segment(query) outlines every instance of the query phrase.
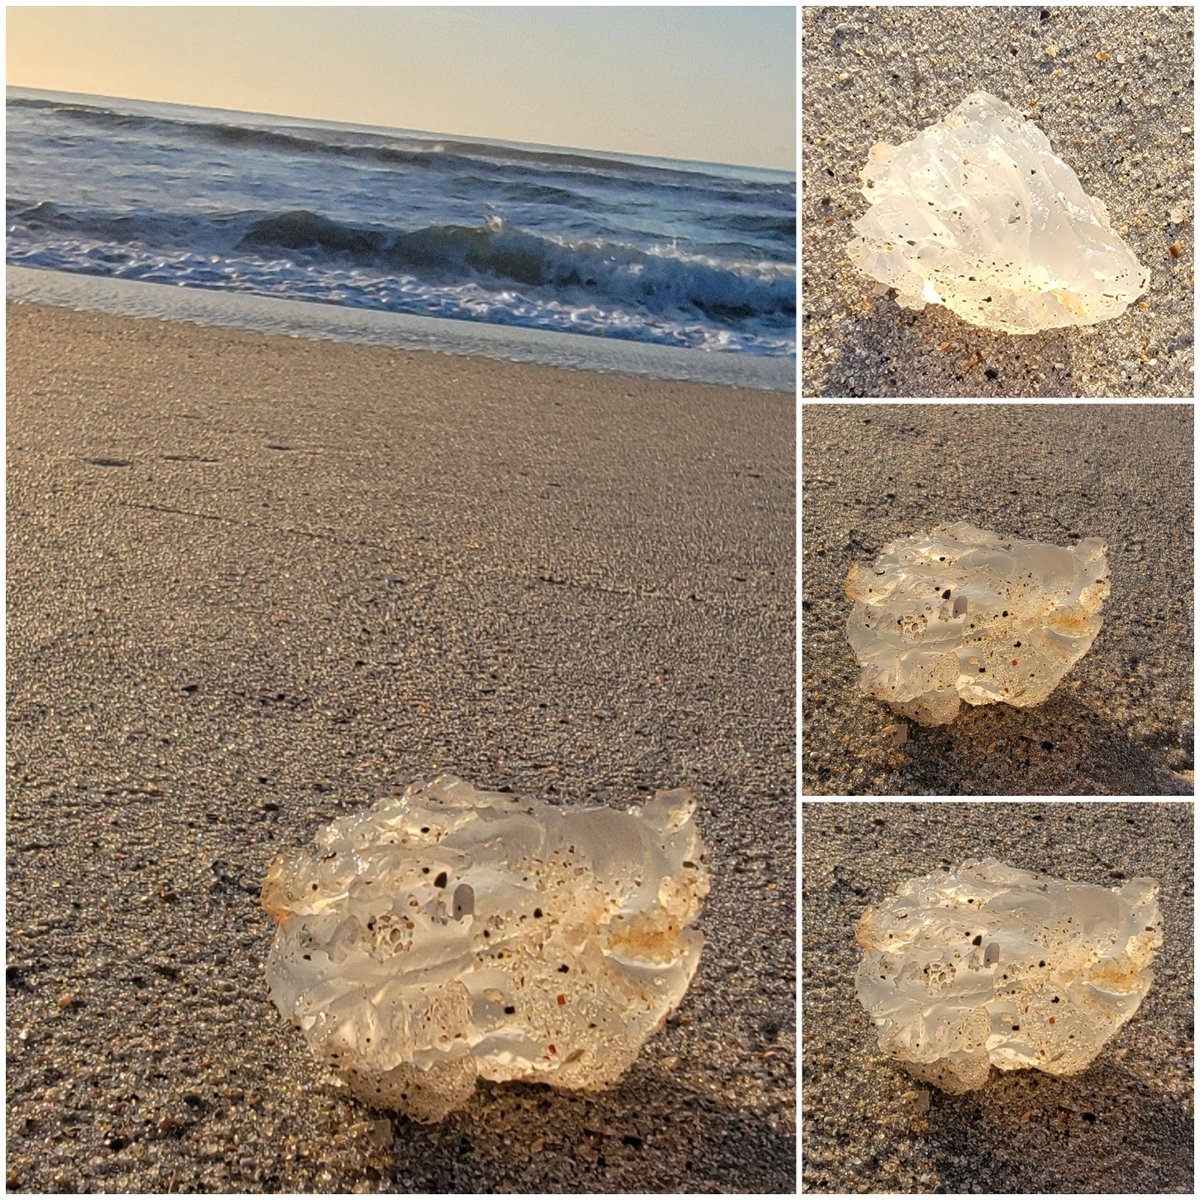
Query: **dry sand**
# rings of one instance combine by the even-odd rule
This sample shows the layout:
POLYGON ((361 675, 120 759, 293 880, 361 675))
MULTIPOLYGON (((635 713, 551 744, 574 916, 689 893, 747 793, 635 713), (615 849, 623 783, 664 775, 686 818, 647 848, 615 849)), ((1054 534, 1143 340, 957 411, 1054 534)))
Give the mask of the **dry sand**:
POLYGON ((8 1188, 19 1191, 794 1191, 794 405, 789 397, 9 305, 8 1188), (266 999, 262 967, 272 931, 256 895, 267 861, 282 847, 308 843, 320 824, 434 769, 563 799, 622 804, 661 785, 693 785, 715 882, 701 925, 709 943, 685 1004, 615 1091, 587 1096, 530 1086, 483 1087, 466 1109, 431 1129, 382 1118, 329 1085, 266 999))
POLYGON ((1194 807, 1187 802, 962 803, 808 802, 802 810, 802 1149, 804 1190, 813 1193, 1193 1193, 1193 1075, 1194 807), (855 996, 853 978, 860 957, 853 930, 864 909, 892 892, 897 882, 988 855, 1020 868, 1115 888, 1136 874, 1159 880, 1165 944, 1154 961, 1155 981, 1134 1018, 1118 1032, 1084 1073, 1067 1079, 1027 1070, 993 1073, 985 1088, 954 1097, 922 1085, 879 1051, 875 1033, 855 996), (922 1094, 932 1103, 922 1116, 922 1094))
POLYGON ((1193 6, 1001 7, 812 7, 803 9, 803 394, 815 397, 1093 397, 1185 397, 1193 395, 1193 6), (899 144, 940 119, 974 90, 988 90, 1035 120, 1090 194, 1105 202, 1113 222, 1151 272, 1150 292, 1121 317, 1093 327, 1014 336, 971 326, 938 305, 919 313, 902 309, 852 266, 844 248, 866 206, 857 176, 876 140, 899 144))
POLYGON ((1191 405, 1097 405, 807 404, 803 410, 803 644, 804 788, 807 795, 1176 795, 1193 791, 1193 410, 1191 405), (999 704, 968 708, 951 724, 930 728, 908 723, 908 744, 896 749, 885 730, 900 718, 858 690, 859 669, 844 632, 851 605, 843 585, 852 560, 870 560, 893 539, 960 518, 990 530, 1066 545, 1088 536, 1106 540, 1112 583, 1101 630, 1091 648, 1043 705, 1023 710, 999 704))

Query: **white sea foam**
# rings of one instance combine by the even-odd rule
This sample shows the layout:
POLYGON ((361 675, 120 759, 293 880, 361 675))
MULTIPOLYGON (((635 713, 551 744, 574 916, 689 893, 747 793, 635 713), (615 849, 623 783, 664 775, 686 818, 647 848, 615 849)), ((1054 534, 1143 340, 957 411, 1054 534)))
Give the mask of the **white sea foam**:
POLYGON ((136 102, 114 102, 9 89, 8 262, 24 266, 214 289, 759 356, 790 357, 795 350, 795 178, 779 173, 327 124, 136 102))

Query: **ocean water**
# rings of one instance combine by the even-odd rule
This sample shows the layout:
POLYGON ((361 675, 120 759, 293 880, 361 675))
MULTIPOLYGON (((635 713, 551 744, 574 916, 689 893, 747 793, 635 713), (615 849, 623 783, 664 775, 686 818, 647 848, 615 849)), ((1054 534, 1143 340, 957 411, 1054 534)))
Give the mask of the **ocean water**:
POLYGON ((24 268, 397 314, 700 351, 712 356, 777 360, 781 369, 795 357, 795 176, 774 171, 432 135, 428 133, 10 88, 7 92, 7 262, 24 268))

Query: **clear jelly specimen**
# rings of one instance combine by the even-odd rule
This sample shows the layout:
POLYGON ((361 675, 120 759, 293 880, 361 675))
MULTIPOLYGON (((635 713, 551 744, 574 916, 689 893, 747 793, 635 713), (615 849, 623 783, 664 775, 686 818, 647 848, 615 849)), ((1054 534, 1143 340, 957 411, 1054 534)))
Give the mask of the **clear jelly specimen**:
POLYGON ((906 717, 928 726, 950 722, 960 713, 960 700, 975 705, 1000 702, 1026 708, 1043 702, 1070 668, 1088 651, 1101 627, 1100 609, 1110 587, 1103 540, 1085 539, 1069 548, 999 535, 960 521, 897 540, 884 547, 873 564, 853 562, 845 584, 847 596, 856 603, 846 623, 849 642, 862 668, 860 688, 906 717))
POLYGON ((926 303, 943 304, 969 323, 1009 333, 1030 333, 1058 327, 1094 324, 1118 316, 1148 287, 1149 273, 1113 228, 1103 202, 1087 195, 1071 168, 1054 155, 1045 134, 1017 110, 986 92, 975 92, 941 120, 899 147, 881 142, 874 145, 861 175, 870 210, 854 224, 857 235, 846 247, 851 259, 862 272, 897 290, 897 303, 920 312, 926 303))
POLYGON ((1163 942, 1155 879, 1134 878, 1117 889, 1063 881, 987 859, 905 881, 893 896, 863 912, 855 933, 864 954, 856 975, 856 995, 876 1028, 880 1049, 918 1079, 955 1094, 985 1085, 992 1065, 1004 1070, 1034 1068, 1055 1075, 1074 1075, 1086 1069, 1109 1039, 1134 1015, 1154 980, 1149 964, 1163 942))
POLYGON ((421 1122, 437 1121, 471 1097, 477 1080, 545 1082, 566 1088, 598 1089, 616 1081, 680 1002, 696 970, 704 938, 693 927, 709 884, 702 843, 693 821, 694 801, 686 790, 662 791, 640 809, 557 807, 530 797, 478 790, 446 774, 332 823, 318 833, 316 850, 282 854, 271 863, 262 892, 263 904, 279 925, 266 968, 271 997, 279 1011, 301 1029, 314 1055, 344 1078, 356 1096, 377 1107, 394 1108, 421 1122))

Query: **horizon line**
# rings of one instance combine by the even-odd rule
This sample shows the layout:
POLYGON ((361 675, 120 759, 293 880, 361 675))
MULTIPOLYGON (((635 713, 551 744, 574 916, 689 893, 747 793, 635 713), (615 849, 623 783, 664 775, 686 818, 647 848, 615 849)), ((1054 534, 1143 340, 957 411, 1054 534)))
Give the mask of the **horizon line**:
POLYGON ((723 162, 716 160, 673 158, 663 155, 640 154, 628 151, 525 141, 477 134, 456 133, 342 120, 329 117, 312 117, 294 113, 279 113, 228 108, 135 96, 118 96, 100 93, 77 92, 10 82, 6 79, 5 88, 49 94, 100 100, 127 101, 261 117, 324 122, 335 125, 351 125, 392 132, 418 133, 434 137, 463 140, 468 139, 505 143, 516 147, 555 150, 565 150, 588 154, 617 156, 626 158, 674 163, 688 163, 704 166, 762 171, 797 178, 796 170, 743 163, 723 162))

